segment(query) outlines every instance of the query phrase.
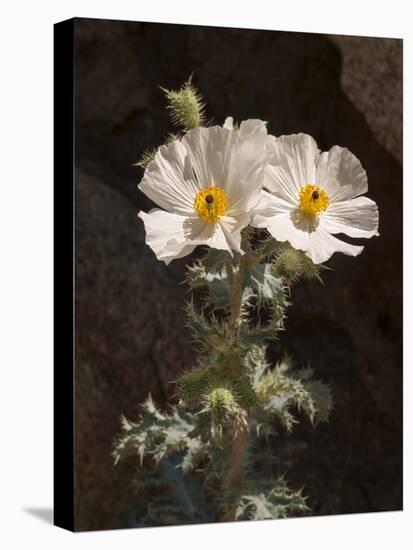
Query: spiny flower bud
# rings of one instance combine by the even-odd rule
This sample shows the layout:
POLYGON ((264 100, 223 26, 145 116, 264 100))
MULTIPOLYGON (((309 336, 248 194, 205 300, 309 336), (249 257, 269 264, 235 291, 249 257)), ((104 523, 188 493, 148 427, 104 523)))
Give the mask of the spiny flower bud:
POLYGON ((278 254, 274 262, 275 269, 280 276, 283 277, 289 281, 293 281, 302 275, 302 258, 300 252, 292 248, 286 247, 278 254))
POLYGON ((179 90, 169 90, 162 88, 166 96, 168 103, 167 108, 170 112, 171 121, 176 127, 181 127, 185 132, 203 124, 204 120, 204 110, 205 106, 200 95, 192 83, 192 76, 181 87, 179 90))
POLYGON ((278 252, 273 263, 276 273, 290 283, 294 283, 303 276, 308 279, 317 278, 321 283, 320 272, 323 266, 314 264, 311 259, 301 251, 295 249, 286 243, 278 252))
POLYGON ((227 387, 218 387, 213 389, 210 393, 206 395, 205 402, 206 400, 206 405, 205 409, 212 413, 215 417, 223 417, 232 413, 237 408, 237 404, 233 393, 231 389, 227 387))

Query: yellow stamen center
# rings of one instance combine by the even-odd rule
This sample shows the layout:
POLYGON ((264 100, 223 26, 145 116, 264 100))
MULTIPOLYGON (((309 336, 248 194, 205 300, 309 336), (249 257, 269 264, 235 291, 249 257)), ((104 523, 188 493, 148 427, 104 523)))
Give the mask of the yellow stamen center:
POLYGON ((228 197, 226 192, 219 187, 211 186, 198 192, 194 201, 194 207, 201 219, 209 223, 213 223, 217 222, 219 218, 225 214, 228 208, 228 197))
POLYGON ((329 204, 330 200, 326 192, 319 187, 321 186, 309 184, 301 188, 299 195, 300 203, 299 207, 302 212, 307 215, 312 216, 316 216, 322 212, 326 210, 329 204))

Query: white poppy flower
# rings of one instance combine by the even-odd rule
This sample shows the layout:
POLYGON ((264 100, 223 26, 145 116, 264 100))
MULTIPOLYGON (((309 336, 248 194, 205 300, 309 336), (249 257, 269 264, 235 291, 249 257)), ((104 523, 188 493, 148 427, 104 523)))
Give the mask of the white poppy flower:
POLYGON ((144 222, 146 233, 146 241, 158 258, 167 264, 174 259, 189 255, 197 245, 205 244, 218 249, 241 252, 241 230, 249 223, 252 209, 260 199, 267 151, 266 147, 271 139, 267 134, 265 122, 249 120, 242 123, 237 132, 220 126, 194 128, 181 139, 160 147, 154 159, 147 168, 138 188, 163 209, 154 209, 148 213, 140 212, 139 216, 144 222))
POLYGON ((303 134, 295 134, 274 139, 271 146, 272 155, 265 170, 264 188, 261 199, 253 215, 251 223, 254 227, 267 228, 273 237, 280 241, 289 241, 294 248, 302 250, 316 263, 326 262, 336 252, 341 252, 353 256, 359 255, 363 248, 340 240, 332 235, 340 233, 357 238, 369 238, 378 234, 378 209, 375 202, 361 195, 367 192, 367 175, 360 162, 348 149, 337 146, 332 147, 328 152, 320 152, 315 141, 311 136, 303 134))

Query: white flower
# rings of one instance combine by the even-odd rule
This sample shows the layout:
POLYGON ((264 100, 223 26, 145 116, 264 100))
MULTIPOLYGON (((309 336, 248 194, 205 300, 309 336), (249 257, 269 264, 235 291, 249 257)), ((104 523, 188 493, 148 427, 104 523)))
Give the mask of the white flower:
POLYGON ((218 249, 241 252, 241 230, 249 223, 252 210, 260 199, 267 151, 266 147, 270 139, 263 121, 249 120, 242 123, 238 131, 216 126, 207 128, 199 127, 188 132, 182 139, 160 147, 154 159, 147 168, 139 187, 148 197, 162 208, 139 213, 139 217, 143 220, 146 232, 146 241, 158 258, 167 264, 174 259, 183 257, 192 252, 197 245, 205 244, 218 249))
POLYGON ((304 134, 295 134, 274 139, 271 146, 272 155, 265 170, 264 190, 251 222, 256 227, 267 228, 273 237, 280 241, 289 241, 294 248, 302 250, 316 263, 326 262, 334 252, 341 252, 355 257, 363 250, 363 246, 356 246, 340 240, 332 235, 340 233, 357 238, 369 238, 378 234, 378 208, 374 201, 362 196, 368 190, 366 173, 360 162, 348 149, 337 146, 332 147, 330 151, 321 153, 312 137, 304 134))

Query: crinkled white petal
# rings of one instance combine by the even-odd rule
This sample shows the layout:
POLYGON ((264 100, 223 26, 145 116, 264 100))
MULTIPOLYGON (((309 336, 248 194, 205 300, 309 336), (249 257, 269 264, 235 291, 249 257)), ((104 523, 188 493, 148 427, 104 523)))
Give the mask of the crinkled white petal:
POLYGON ((224 250, 229 252, 232 257, 233 253, 233 249, 230 242, 229 242, 226 234, 225 233, 221 224, 215 224, 214 232, 210 240, 205 243, 212 248, 220 250, 224 250))
POLYGON ((257 206, 253 209, 251 217, 251 225, 263 228, 270 218, 285 213, 290 213, 296 209, 295 205, 293 205, 288 201, 278 197, 266 191, 262 191, 257 206))
MULTIPOLYGON (((254 135, 267 135, 267 122, 263 121, 259 119, 250 119, 241 122, 238 132, 241 139, 246 139, 254 135)), ((271 138, 271 142, 272 140, 275 138, 271 138)))
POLYGON ((316 183, 322 187, 328 194, 331 202, 338 202, 354 198, 367 192, 368 188, 366 172, 357 157, 347 149, 339 146, 334 146, 327 152, 323 152, 320 156, 317 163, 317 176, 316 183))
POLYGON ((207 188, 211 186, 217 186, 226 189, 227 178, 231 156, 234 134, 229 130, 218 126, 208 127, 197 127, 186 134, 182 139, 182 143, 185 147, 193 170, 194 171, 199 188, 207 188))
POLYGON ((188 218, 185 222, 185 238, 188 243, 195 244, 204 244, 217 249, 226 250, 232 255, 232 251, 236 251, 242 253, 241 248, 241 230, 247 225, 250 218, 250 214, 246 213, 236 218, 229 216, 222 216, 216 224, 206 223, 198 217, 188 218))
MULTIPOLYGON (((240 127, 235 129, 235 130, 243 140, 255 134, 260 134, 267 135, 267 122, 259 119, 250 119, 241 122, 240 127)), ((229 116, 224 120, 223 128, 230 130, 234 130, 234 121, 233 117, 229 116)), ((275 139, 272 135, 271 140, 275 139)))
POLYGON ((363 246, 357 246, 343 242, 329 233, 320 218, 312 218, 304 215, 297 209, 291 208, 291 204, 264 191, 261 199, 252 217, 251 224, 256 227, 266 228, 275 239, 281 242, 288 241, 295 249, 304 251, 315 263, 321 263, 327 261, 334 252, 342 252, 349 255, 356 256, 363 250, 363 246))
POLYGON ((289 213, 285 213, 274 216, 269 222, 267 226, 268 230, 275 239, 282 242, 287 241, 295 248, 306 252, 309 247, 309 237, 310 235, 306 227, 302 227, 294 223, 293 212, 289 213))
POLYGON ((250 218, 250 211, 238 216, 239 217, 224 216, 219 220, 219 224, 222 230, 226 240, 231 250, 235 251, 241 254, 245 253, 241 250, 241 230, 248 225, 250 218))
POLYGON ((146 169, 142 180, 138 187, 143 192, 155 203, 170 212, 184 215, 193 211, 194 198, 198 190, 198 186, 190 167, 188 163, 187 152, 184 146, 178 139, 171 143, 160 147, 153 160, 146 169))
POLYGON ((309 247, 305 252, 312 260, 316 264, 322 263, 326 261, 336 252, 340 252, 352 256, 356 256, 360 254, 364 247, 350 244, 340 240, 323 229, 319 227, 314 232, 309 234, 309 247))
POLYGON ((261 121, 252 121, 251 125, 246 121, 244 130, 232 131, 218 126, 207 128, 197 128, 191 131, 183 138, 182 142, 188 150, 190 161, 200 188, 217 186, 225 190, 228 195, 228 215, 235 216, 248 210, 258 202, 263 179, 263 169, 268 153, 266 149, 270 139, 266 132, 265 123, 261 121))
POLYGON ((264 187, 270 190, 272 194, 281 200, 286 201, 293 207, 298 207, 299 203, 299 192, 295 186, 291 184, 291 178, 288 172, 285 171, 282 167, 270 165, 267 165, 264 170, 264 187))
POLYGON ((268 162, 274 169, 266 173, 264 185, 267 189, 275 194, 280 194, 285 197, 290 196, 298 197, 300 188, 308 184, 314 184, 316 179, 316 161, 319 154, 316 142, 311 136, 302 133, 282 136, 272 141, 269 147, 270 151, 270 158, 268 162))
POLYGON ((185 238, 185 232, 184 227, 185 221, 185 217, 158 209, 154 209, 147 213, 141 211, 138 215, 144 222, 146 237, 146 243, 154 252, 157 258, 168 264, 174 259, 183 257, 191 253, 196 245, 188 242, 185 238))
POLYGON ((233 121, 233 117, 230 117, 230 116, 226 118, 224 122, 223 127, 229 130, 233 130, 234 126, 233 121))
POLYGON ((266 133, 260 132, 256 132, 247 137, 242 138, 239 133, 234 132, 234 142, 232 148, 230 167, 228 175, 227 191, 229 199, 229 204, 228 215, 237 216, 250 211, 258 203, 263 185, 264 171, 265 166, 268 156, 268 148, 271 138, 266 133))
POLYGON ((184 228, 185 238, 187 242, 196 245, 201 244, 205 244, 211 241, 215 231, 215 224, 204 222, 200 217, 195 214, 190 217, 187 217, 184 222, 184 228))
POLYGON ((297 210, 287 202, 264 191, 263 191, 260 201, 254 210, 251 221, 252 226, 262 228, 266 228, 277 241, 289 241, 294 248, 306 251, 309 246, 309 227, 304 223, 297 223, 297 210))
POLYGON ((358 238, 369 238, 378 234, 378 227, 379 215, 378 208, 375 202, 366 197, 362 196, 357 198, 345 201, 331 203, 327 210, 320 216, 320 224, 324 230, 332 234, 343 233, 351 237, 358 238))

